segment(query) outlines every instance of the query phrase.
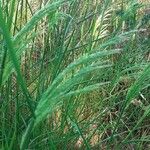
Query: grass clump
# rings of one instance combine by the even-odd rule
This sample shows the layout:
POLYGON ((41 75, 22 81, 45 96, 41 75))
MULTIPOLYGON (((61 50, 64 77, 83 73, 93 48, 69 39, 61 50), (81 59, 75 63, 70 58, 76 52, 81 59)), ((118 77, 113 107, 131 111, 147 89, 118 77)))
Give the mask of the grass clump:
POLYGON ((149 104, 150 66, 150 46, 149 42, 150 36, 149 32, 150 28, 149 19, 149 2, 136 0, 132 1, 110 0, 101 1, 97 0, 52 0, 37 2, 31 0, 9 1, 1 1, 0 2, 0 113, 0 145, 1 149, 58 149, 149 149, 149 122, 150 108, 149 104))

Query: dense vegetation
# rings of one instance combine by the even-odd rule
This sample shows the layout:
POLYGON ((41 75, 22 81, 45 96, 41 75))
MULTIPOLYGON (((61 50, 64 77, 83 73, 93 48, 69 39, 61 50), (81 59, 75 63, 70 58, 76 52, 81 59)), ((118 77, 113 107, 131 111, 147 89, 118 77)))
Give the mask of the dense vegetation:
POLYGON ((51 150, 94 149, 127 149, 135 150, 150 149, 150 48, 150 7, 149 0, 42 0, 0 0, 0 148, 3 150, 31 149, 40 150, 50 149, 51 150))

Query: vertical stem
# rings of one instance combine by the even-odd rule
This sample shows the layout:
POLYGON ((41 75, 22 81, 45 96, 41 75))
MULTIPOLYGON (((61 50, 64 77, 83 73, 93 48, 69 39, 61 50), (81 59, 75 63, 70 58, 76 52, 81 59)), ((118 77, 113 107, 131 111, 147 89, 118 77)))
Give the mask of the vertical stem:
POLYGON ((23 136, 22 137, 20 148, 20 150, 25 150, 28 146, 30 138, 30 136, 32 132, 34 125, 34 119, 32 119, 29 124, 23 136))

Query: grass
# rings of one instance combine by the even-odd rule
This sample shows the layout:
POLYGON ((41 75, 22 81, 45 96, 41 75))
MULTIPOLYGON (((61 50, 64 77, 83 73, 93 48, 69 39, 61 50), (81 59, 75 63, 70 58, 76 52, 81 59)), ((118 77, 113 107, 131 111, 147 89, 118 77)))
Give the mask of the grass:
POLYGON ((36 2, 31 0, 7 1, 0 0, 0 147, 2 150, 25 149, 87 149, 87 150, 94 149, 149 149, 150 137, 149 125, 150 107, 150 91, 149 87, 150 83, 150 46, 149 42, 150 36, 149 32, 150 28, 149 18, 150 14, 148 1, 112 0, 99 1, 99 0, 52 0, 36 2))

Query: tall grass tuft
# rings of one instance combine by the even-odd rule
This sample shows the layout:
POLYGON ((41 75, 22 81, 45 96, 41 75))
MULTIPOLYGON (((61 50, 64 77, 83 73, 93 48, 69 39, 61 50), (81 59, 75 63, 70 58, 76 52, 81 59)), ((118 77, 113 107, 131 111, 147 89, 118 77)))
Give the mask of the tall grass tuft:
POLYGON ((149 143, 150 139, 149 135, 150 97, 150 75, 150 49, 149 38, 150 40, 149 3, 146 1, 133 0, 135 1, 107 0, 47 0, 43 1, 23 0, 18 1, 14 0, 0 1, 0 149, 19 149, 23 150, 28 149, 92 149, 149 149, 149 143))

